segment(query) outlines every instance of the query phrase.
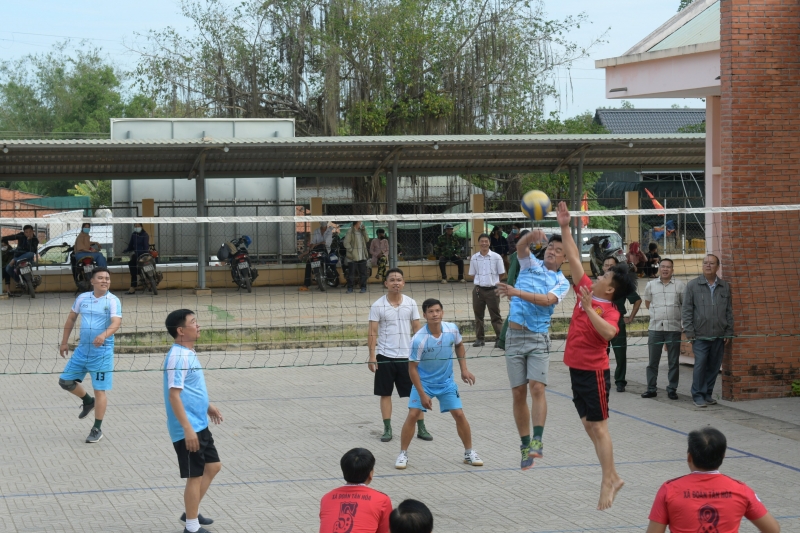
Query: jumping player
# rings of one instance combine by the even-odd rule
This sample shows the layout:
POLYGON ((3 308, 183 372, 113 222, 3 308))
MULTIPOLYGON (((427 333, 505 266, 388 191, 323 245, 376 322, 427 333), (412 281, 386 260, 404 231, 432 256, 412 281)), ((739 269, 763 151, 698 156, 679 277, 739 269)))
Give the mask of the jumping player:
MULTIPOLYGON (((380 406, 384 427, 384 432, 381 438, 382 443, 392 441, 391 417, 392 413, 392 394, 395 386, 401 399, 409 397, 413 385, 408 372, 408 358, 410 350, 411 336, 421 328, 419 311, 416 302, 411 298, 402 294, 405 283, 402 269, 392 268, 386 272, 384 284, 389 292, 373 303, 370 309, 368 344, 369 352, 368 369, 374 373, 374 394, 380 397, 380 406)), ((425 427, 424 418, 418 419, 418 438, 428 441, 434 439, 425 427)))
POLYGON ((107 268, 98 267, 93 270, 90 281, 93 291, 80 294, 75 301, 66 321, 59 351, 62 358, 67 356, 69 352, 68 341, 77 319, 81 318, 79 344, 64 369, 59 379, 61 388, 82 399, 83 403, 78 419, 82 419, 95 409, 95 421, 85 443, 98 443, 103 437, 101 426, 107 406, 107 397, 106 392, 112 389, 114 366, 114 334, 121 325, 121 304, 119 299, 109 291, 110 283, 110 274, 107 268), (95 399, 87 393, 81 383, 87 373, 91 376, 95 399))
POLYGON ((475 376, 467 369, 465 347, 458 327, 454 323, 443 322, 443 307, 440 301, 435 299, 427 299, 422 303, 423 314, 428 323, 414 335, 409 359, 409 374, 414 385, 409 402, 409 413, 401 432, 401 451, 394 466, 398 469, 405 469, 408 462, 408 448, 412 439, 416 422, 423 412, 433 408, 433 398, 438 398, 441 413, 450 412, 456 422, 457 430, 465 449, 463 462, 475 466, 482 466, 483 462, 472 447, 470 426, 462 410, 462 404, 453 375, 452 355, 455 350, 461 373, 462 380, 470 385, 475 384, 475 376))
POLYGON ((611 506, 617 493, 624 484, 617 472, 614 465, 612 440, 608 429, 608 395, 610 388, 609 360, 607 350, 608 342, 618 334, 619 312, 612 302, 627 297, 634 289, 626 265, 614 266, 592 283, 583 270, 581 254, 570 233, 570 214, 565 203, 560 201, 557 211, 557 217, 561 230, 566 258, 569 262, 574 288, 578 299, 572 315, 564 355, 564 363, 569 367, 573 393, 573 401, 587 433, 593 442, 602 470, 601 490, 597 510, 605 510, 611 506))
POLYGON ((209 400, 202 367, 193 349, 200 334, 200 328, 194 313, 186 308, 169 313, 165 323, 166 329, 175 341, 166 356, 163 366, 163 389, 169 433, 178 458, 180 474, 186 481, 184 496, 185 512, 179 519, 186 522, 184 533, 209 533, 202 525, 211 525, 214 521, 199 514, 199 506, 212 481, 222 468, 211 432, 208 428, 210 418, 216 425, 223 421, 222 413, 209 400))

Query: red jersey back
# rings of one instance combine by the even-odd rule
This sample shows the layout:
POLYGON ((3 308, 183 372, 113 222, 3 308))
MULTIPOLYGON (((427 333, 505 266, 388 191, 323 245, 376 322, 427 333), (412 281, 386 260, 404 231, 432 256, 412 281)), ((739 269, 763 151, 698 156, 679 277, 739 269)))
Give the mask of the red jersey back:
POLYGON ((389 496, 364 485, 346 485, 331 491, 322 497, 320 507, 320 533, 389 533, 389 516, 392 510, 392 505, 389 496))
MULTIPOLYGON (((608 341, 599 334, 592 324, 581 304, 580 286, 591 289, 592 283, 588 276, 585 274, 574 288, 577 296, 577 302, 570 322, 564 357, 564 362, 568 367, 578 370, 589 370, 593 371, 609 369, 609 359, 607 349, 608 341)), ((594 297, 593 298, 591 311, 598 314, 618 331, 619 312, 612 302, 594 297)))
POLYGON ((719 473, 696 472, 667 482, 662 485, 657 494, 649 516, 649 520, 668 525, 671 533, 696 533, 700 532, 719 533, 737 533, 743 516, 752 521, 759 519, 767 514, 767 510, 752 489, 745 484, 719 473))

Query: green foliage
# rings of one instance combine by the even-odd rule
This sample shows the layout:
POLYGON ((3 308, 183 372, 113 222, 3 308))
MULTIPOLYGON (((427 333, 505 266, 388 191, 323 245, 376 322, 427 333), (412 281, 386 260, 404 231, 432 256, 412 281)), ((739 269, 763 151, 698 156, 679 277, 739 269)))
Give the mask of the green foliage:
POLYGON ((792 382, 791 387, 791 392, 792 396, 800 396, 800 380, 796 380, 792 382))
POLYGON ((700 123, 688 125, 678 128, 679 133, 706 133, 706 122, 704 121, 700 123))
POLYGON ((66 191, 73 196, 86 196, 90 197, 91 207, 96 208, 103 206, 111 206, 111 180, 98 180, 94 181, 86 180, 83 182, 77 182, 73 188, 66 191))
POLYGON ((694 0, 680 0, 679 6, 677 11, 679 12, 681 11, 690 5, 694 0))

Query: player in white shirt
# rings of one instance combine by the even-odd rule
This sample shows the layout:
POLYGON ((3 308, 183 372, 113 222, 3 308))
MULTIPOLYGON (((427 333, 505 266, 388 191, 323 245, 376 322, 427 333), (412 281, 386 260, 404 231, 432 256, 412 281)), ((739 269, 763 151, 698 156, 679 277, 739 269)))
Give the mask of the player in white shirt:
POLYGON ((434 299, 426 299, 422 306, 427 324, 414 335, 409 361, 409 373, 414 386, 409 402, 409 412, 401 434, 401 451, 394 466, 398 469, 405 469, 408 462, 408 448, 413 436, 415 421, 428 409, 433 408, 433 398, 438 398, 441 413, 450 412, 456 423, 458 433, 465 448, 463 462, 475 466, 482 466, 483 462, 472 446, 470 426, 464 414, 458 388, 454 380, 452 356, 455 351, 459 365, 462 380, 470 385, 475 384, 475 376, 467 369, 465 348, 458 328, 455 324, 441 321, 444 313, 441 301, 434 299))
POLYGON ((475 321, 476 340, 473 344, 474 347, 484 346, 485 342, 484 335, 484 321, 485 311, 488 306, 492 326, 498 339, 502 329, 503 319, 500 313, 500 297, 496 292, 496 287, 500 280, 500 276, 505 273, 502 257, 498 254, 490 250, 490 237, 486 234, 481 234, 478 239, 480 250, 471 257, 469 275, 474 277, 473 282, 475 286, 472 293, 472 302, 475 321))
MULTIPOLYGON (((405 283, 402 269, 394 268, 387 271, 384 285, 389 292, 372 304, 369 316, 369 333, 368 338, 369 356, 368 367, 374 374, 374 394, 380 397, 380 405, 384 428, 384 433, 381 438, 381 442, 389 442, 392 438, 391 418, 392 412, 392 403, 391 398, 395 385, 401 398, 409 397, 413 385, 408 372, 408 360, 411 344, 411 336, 420 329, 420 316, 416 301, 402 294, 405 283)), ((417 437, 429 441, 433 439, 425 427, 424 419, 420 416, 417 437)))

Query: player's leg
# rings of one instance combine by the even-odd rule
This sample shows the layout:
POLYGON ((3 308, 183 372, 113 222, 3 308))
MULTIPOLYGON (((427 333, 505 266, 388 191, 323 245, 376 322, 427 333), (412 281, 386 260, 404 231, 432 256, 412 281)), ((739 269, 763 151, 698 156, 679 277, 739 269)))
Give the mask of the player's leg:
POLYGON ((81 410, 79 414, 79 420, 84 418, 96 407, 95 399, 87 393, 81 383, 87 374, 86 363, 86 351, 82 346, 78 346, 73 353, 59 378, 59 384, 61 388, 80 398, 82 402, 81 410))
MULTIPOLYGON (((395 467, 398 469, 405 469, 408 462, 408 449, 413 436, 417 420, 422 413, 422 409, 409 407, 409 411, 401 432, 401 450, 396 461, 395 467)), ((410 404, 416 399, 417 404, 421 405, 416 389, 411 392, 410 404)))
POLYGON ((104 437, 101 428, 107 407, 107 391, 111 390, 113 386, 113 363, 108 363, 113 361, 113 353, 110 357, 106 356, 100 360, 104 363, 98 367, 106 369, 101 371, 90 371, 92 383, 95 393, 95 420, 89 435, 86 440, 87 443, 96 443, 104 437))
POLYGON ((534 458, 529 454, 531 442, 531 414, 527 400, 528 384, 527 357, 524 353, 525 330, 511 328, 507 329, 505 342, 506 348, 506 366, 512 393, 512 403, 514 417, 520 439, 521 469, 526 470, 532 468, 534 458))
POLYGON ((647 385, 647 391, 641 396, 646 397, 652 397, 656 396, 658 371, 661 357, 661 351, 663 350, 664 334, 661 332, 650 330, 648 333, 648 343, 649 361, 646 369, 647 385))
POLYGON ((380 407, 382 419, 384 426, 384 432, 380 440, 383 442, 388 442, 392 440, 392 430, 391 426, 392 406, 391 396, 393 392, 395 379, 394 375, 397 365, 393 364, 393 359, 378 354, 376 355, 377 367, 374 376, 374 395, 380 396, 380 407))
POLYGON ((531 405, 531 421, 533 428, 530 453, 533 457, 543 458, 543 436, 547 413, 547 403, 545 390, 548 381, 550 340, 547 335, 532 332, 524 331, 526 339, 525 347, 526 353, 526 376, 528 380, 532 400, 531 405))
POLYGON ((484 322, 486 305, 486 301, 483 297, 483 292, 478 286, 474 286, 472 293, 472 302, 474 317, 476 340, 473 344, 474 347, 483 346, 485 341, 484 322))
POLYGON ((463 463, 475 466, 483 466, 483 462, 477 452, 473 447, 470 425, 463 411, 462 404, 457 385, 453 382, 450 388, 437 395, 441 413, 450 412, 456 423, 457 432, 461 440, 464 447, 464 454, 463 463))
MULTIPOLYGON (((393 383, 396 388, 400 398, 409 398, 412 392, 413 386, 408 370, 408 359, 397 359, 393 365, 395 368, 393 376, 393 383)), ((417 437, 426 441, 432 441, 433 437, 425 427, 424 412, 421 412, 417 421, 417 437)))
POLYGON ((598 459, 601 465, 602 474, 601 489, 600 497, 598 501, 597 510, 604 510, 612 506, 615 496, 624 485, 624 481, 620 477, 615 467, 613 455, 613 445, 610 433, 608 429, 608 420, 596 421, 589 421, 583 418, 582 422, 587 433, 593 441, 598 459))
MULTIPOLYGON (((207 428, 200 433, 199 438, 203 439, 202 447, 205 463, 203 474, 201 478, 199 500, 201 502, 208 490, 212 481, 221 470, 222 466, 214 442, 213 437, 209 429, 207 428)), ((213 520, 207 519, 201 519, 200 524, 207 525, 213 523, 213 520)), ((198 506, 198 519, 200 517, 198 506)))
POLYGON ((197 433, 199 448, 197 452, 189 452, 186 448, 185 439, 172 443, 177 455, 181 478, 187 479, 184 494, 184 504, 185 512, 179 519, 186 522, 185 532, 207 531, 199 526, 212 524, 213 520, 203 517, 199 513, 200 502, 207 491, 212 480, 221 469, 221 464, 210 432, 207 427, 197 433))

